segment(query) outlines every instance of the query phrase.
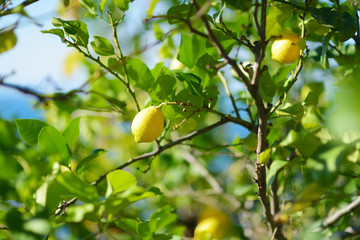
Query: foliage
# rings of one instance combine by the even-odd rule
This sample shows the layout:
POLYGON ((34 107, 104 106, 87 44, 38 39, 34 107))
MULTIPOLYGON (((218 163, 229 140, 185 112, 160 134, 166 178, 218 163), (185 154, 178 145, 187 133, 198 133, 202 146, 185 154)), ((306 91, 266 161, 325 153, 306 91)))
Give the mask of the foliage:
MULTIPOLYGON (((67 46, 83 55, 82 63, 89 75, 82 86, 69 92, 46 94, 7 83, 5 77, 1 77, 0 84, 34 96, 46 111, 45 121, 33 119, 0 120, 0 238, 19 239, 108 239, 179 239, 192 237, 201 211, 210 206, 222 212, 231 224, 223 239, 338 239, 360 235, 359 219, 360 129, 359 83, 360 63, 359 3, 355 1, 301 1, 265 0, 259 1, 205 0, 179 1, 171 0, 151 0, 143 28, 132 35, 124 35, 122 30, 128 23, 127 18, 135 9, 136 1, 122 0, 109 1, 81 0, 77 1, 63 0, 69 11, 77 8, 79 19, 52 18, 54 28, 42 31, 45 39, 54 34, 67 46), (136 143, 130 132, 131 121, 142 108, 161 105, 165 121, 163 133, 153 143, 136 143), (284 65, 271 59, 271 43, 288 32, 298 33, 300 54, 295 63, 284 65), (144 44, 149 33, 153 34, 154 44, 144 44), (157 51, 155 56, 147 57, 147 51, 157 51), (95 29, 104 28, 108 27, 100 34, 95 29)), ((0 2, 0 17, 12 14, 29 17, 23 8, 37 1, 27 1, 15 7, 9 5, 10 1, 4 0, 0 2)), ((0 53, 10 50, 16 43, 15 26, 0 30, 0 53)))

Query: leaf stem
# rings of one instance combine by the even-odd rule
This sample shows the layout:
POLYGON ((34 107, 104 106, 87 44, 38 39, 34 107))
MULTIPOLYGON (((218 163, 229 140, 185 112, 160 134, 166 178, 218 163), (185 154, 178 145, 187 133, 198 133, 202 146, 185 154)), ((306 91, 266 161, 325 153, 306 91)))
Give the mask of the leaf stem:
POLYGON ((117 31, 117 23, 114 23, 112 16, 110 12, 108 12, 109 17, 110 21, 110 25, 113 31, 113 38, 117 49, 119 53, 118 60, 121 61, 124 69, 125 83, 126 87, 128 91, 132 97, 134 101, 138 112, 141 110, 139 105, 134 91, 131 87, 129 79, 129 77, 126 65, 126 61, 124 57, 118 40, 117 31))

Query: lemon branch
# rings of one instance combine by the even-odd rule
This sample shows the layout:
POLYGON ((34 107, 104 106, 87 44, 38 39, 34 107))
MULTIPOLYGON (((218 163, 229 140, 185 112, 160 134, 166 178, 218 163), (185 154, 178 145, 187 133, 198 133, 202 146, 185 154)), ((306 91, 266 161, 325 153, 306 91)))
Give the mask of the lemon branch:
POLYGON ((186 103, 182 102, 163 102, 157 107, 160 107, 164 105, 177 105, 180 107, 187 107, 194 108, 196 111, 201 112, 209 112, 217 115, 227 120, 228 121, 238 124, 248 129, 249 131, 254 132, 256 131, 256 125, 239 118, 231 116, 231 115, 223 113, 211 108, 201 107, 196 106, 190 103, 191 102, 186 103))
POLYGON ((161 146, 159 145, 156 150, 144 154, 128 160, 127 162, 116 168, 99 177, 95 182, 91 183, 91 185, 96 185, 102 181, 106 176, 109 173, 113 171, 123 169, 128 166, 136 162, 158 155, 162 152, 179 144, 183 142, 191 139, 197 136, 205 133, 230 121, 224 118, 219 121, 202 129, 196 130, 176 140, 166 144, 166 145, 161 146))
MULTIPOLYGON (((201 135, 227 123, 230 120, 222 118, 221 120, 213 124, 201 129, 192 132, 185 136, 181 137, 174 141, 168 143, 162 146, 158 145, 154 151, 146 153, 130 159, 126 162, 118 167, 111 170, 102 175, 95 181, 89 184, 94 186, 97 185, 103 181, 109 173, 114 171, 123 169, 126 167, 135 163, 158 155, 164 151, 173 147, 180 144, 185 141, 190 140, 195 137, 201 135)), ((68 201, 59 204, 58 208, 54 213, 54 215, 60 215, 64 213, 69 206, 73 204, 77 201, 76 196, 68 201)))

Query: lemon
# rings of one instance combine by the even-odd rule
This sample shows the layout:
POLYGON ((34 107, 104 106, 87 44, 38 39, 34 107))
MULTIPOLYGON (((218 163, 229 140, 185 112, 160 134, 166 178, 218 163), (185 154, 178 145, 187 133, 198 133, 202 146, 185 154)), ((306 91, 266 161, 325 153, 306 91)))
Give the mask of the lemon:
POLYGON ((194 234, 194 239, 197 240, 223 239, 223 237, 225 237, 227 233, 230 229, 231 223, 231 219, 224 213, 217 209, 211 207, 207 207, 204 211, 199 218, 199 220, 198 224, 195 229, 194 234))
POLYGON ((224 235, 221 226, 222 225, 219 219, 215 217, 209 217, 199 222, 195 229, 194 236, 194 240, 208 240, 216 238, 216 239, 220 239, 224 235))
POLYGON ((271 48, 272 58, 272 59, 277 61, 281 63, 291 63, 298 59, 300 54, 300 49, 297 43, 299 41, 299 37, 298 35, 294 33, 289 33, 291 34, 286 34, 282 36, 282 38, 275 40, 271 48))
POLYGON ((131 130, 136 142, 151 142, 155 140, 161 133, 163 129, 164 120, 162 111, 156 107, 153 106, 146 108, 139 112, 134 118, 131 126, 131 130))

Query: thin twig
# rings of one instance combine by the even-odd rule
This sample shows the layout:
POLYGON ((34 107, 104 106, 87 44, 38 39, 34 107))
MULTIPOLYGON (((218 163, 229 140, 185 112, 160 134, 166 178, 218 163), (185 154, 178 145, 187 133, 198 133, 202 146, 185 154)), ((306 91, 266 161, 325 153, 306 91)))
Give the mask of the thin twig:
POLYGON ((99 58, 97 58, 93 57, 90 53, 88 53, 83 50, 76 44, 66 39, 63 39, 66 43, 75 48, 87 58, 90 59, 95 62, 100 66, 106 70, 112 75, 122 82, 127 89, 131 96, 138 109, 140 109, 140 108, 135 95, 129 87, 129 86, 125 80, 117 73, 112 69, 116 66, 111 66, 109 67, 102 63, 99 58))
POLYGON ((16 13, 14 12, 16 11, 12 11, 16 8, 20 6, 25 7, 38 1, 39 0, 27 0, 17 6, 13 8, 5 10, 6 11, 0 11, 0 17, 1 17, 8 15, 16 13))
POLYGON ((211 108, 201 107, 196 106, 190 103, 178 102, 164 102, 160 105, 179 105, 179 107, 188 107, 196 109, 199 112, 209 112, 217 115, 229 121, 240 125, 246 128, 250 131, 252 132, 256 132, 257 128, 255 124, 245 121, 245 120, 234 117, 228 114, 225 114, 216 110, 211 108))
POLYGON ((325 228, 333 225, 344 216, 348 214, 358 207, 360 207, 360 196, 358 196, 355 200, 346 206, 342 208, 327 218, 322 224, 323 227, 325 228))
POLYGON ((224 191, 223 189, 218 182, 200 162, 192 155, 187 151, 184 151, 183 155, 186 161, 190 163, 189 164, 199 170, 200 173, 209 184, 216 193, 223 193, 224 191))
POLYGON ((300 56, 300 57, 295 73, 290 76, 285 83, 285 89, 284 89, 282 94, 277 102, 268 113, 268 117, 272 117, 271 116, 280 106, 283 102, 286 97, 288 92, 295 83, 297 80, 303 66, 304 62, 304 56, 300 56))
POLYGON ((224 86, 226 94, 228 95, 232 103, 235 113, 238 119, 239 118, 240 120, 240 116, 238 108, 237 108, 235 100, 231 92, 230 91, 227 81, 224 76, 219 70, 217 73, 217 74, 220 79, 222 82, 224 86))
POLYGON ((110 26, 112 27, 113 33, 113 38, 117 49, 119 53, 118 60, 123 63, 122 64, 124 69, 125 83, 127 90, 130 94, 132 97, 134 101, 138 112, 141 110, 139 105, 134 91, 131 87, 128 73, 126 65, 126 61, 124 61, 124 57, 118 40, 117 31, 117 24, 119 23, 114 23, 113 20, 112 16, 110 12, 108 12, 109 17, 110 21, 110 26))

